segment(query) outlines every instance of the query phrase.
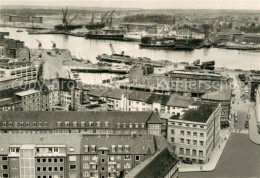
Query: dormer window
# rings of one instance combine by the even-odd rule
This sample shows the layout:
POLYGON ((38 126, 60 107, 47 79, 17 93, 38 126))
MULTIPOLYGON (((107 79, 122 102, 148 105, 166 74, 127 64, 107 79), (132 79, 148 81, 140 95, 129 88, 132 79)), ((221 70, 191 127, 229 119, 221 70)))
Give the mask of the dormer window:
POLYGON ((3 122, 3 127, 6 127, 6 122, 3 122))
POLYGON ((135 123, 135 128, 138 128, 138 123, 135 123))
POLYGON ((61 122, 57 122, 57 127, 61 127, 61 122))
POLYGON ((81 127, 85 127, 85 122, 81 122, 81 127))
POLYGON ((118 152, 122 152, 123 150, 122 145, 118 145, 118 152))
POLYGON ((84 150, 85 152, 89 152, 89 146, 88 145, 84 145, 84 150))
POLYGON ((77 122, 73 122, 73 127, 77 127, 77 122))
POLYGON ((29 122, 26 122, 26 127, 29 127, 29 122))
POLYGON ((108 127, 109 126, 109 122, 105 122, 105 127, 108 127))
POLYGON ((112 152, 116 152, 116 147, 117 146, 113 145, 110 147, 112 148, 112 152))
POLYGON ((44 127, 47 127, 48 126, 48 122, 44 122, 44 127))
POLYGON ((145 124, 143 123, 141 123, 141 128, 144 128, 145 126, 145 124))
POLYGON ((12 127, 12 122, 9 122, 9 127, 12 127))
POLYGON ((132 128, 132 123, 129 123, 129 128, 132 128))
POLYGON ((96 152, 96 147, 97 146, 93 145, 91 147, 91 152, 96 152))
POLYGON ((69 150, 70 152, 74 152, 75 151, 74 147, 70 147, 69 150))
POLYGON ((98 128, 99 127, 101 126, 101 122, 98 122, 96 123, 98 128))
POLYGON ((117 123, 117 128, 120 128, 120 123, 117 123))
POLYGON ((59 151, 59 148, 55 147, 54 149, 53 147, 53 152, 56 153, 60 152, 59 151))
POLYGON ((125 145, 125 151, 128 152, 129 152, 129 145, 125 145))
POLYGON ((93 122, 89 122, 89 126, 93 126, 93 122))
POLYGON ((36 127, 36 122, 33 122, 33 127, 36 127))
POLYGON ((65 127, 69 127, 69 122, 65 122, 65 127))
POLYGON ((22 122, 20 122, 20 127, 23 127, 24 125, 24 123, 22 122))
POLYGON ((123 123, 123 128, 126 128, 126 123, 123 123))
POLYGON ((42 127, 42 122, 38 122, 38 127, 42 127))
POLYGON ((14 127, 17 127, 18 126, 18 122, 14 122, 14 127))

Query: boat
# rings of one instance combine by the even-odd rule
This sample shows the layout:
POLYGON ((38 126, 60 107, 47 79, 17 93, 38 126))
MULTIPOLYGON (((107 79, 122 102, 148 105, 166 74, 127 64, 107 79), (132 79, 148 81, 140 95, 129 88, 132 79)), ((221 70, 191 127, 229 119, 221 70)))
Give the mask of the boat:
POLYGON ((98 22, 94 23, 90 23, 86 25, 85 24, 85 28, 87 28, 89 30, 94 30, 101 29, 105 27, 105 23, 103 22, 98 22))
POLYGON ((60 25, 56 25, 54 26, 55 30, 64 31, 69 31, 74 30, 80 28, 84 27, 82 26, 84 25, 68 25, 58 24, 60 25))
POLYGON ((23 32, 23 30, 18 30, 15 32, 23 32))
POLYGON ((130 57, 129 55, 125 55, 123 51, 121 54, 114 53, 116 52, 114 50, 112 44, 110 44, 110 46, 112 53, 111 55, 104 54, 100 55, 97 56, 97 60, 101 62, 114 63, 121 63, 127 65, 136 65, 134 64, 150 65, 156 67, 164 67, 166 66, 166 62, 164 61, 154 61, 149 58, 145 57, 130 57))
POLYGON ((121 29, 111 29, 105 28, 101 30, 96 30, 88 32, 85 36, 85 38, 90 39, 95 39, 112 40, 122 40, 123 42, 124 38, 124 31, 121 29))

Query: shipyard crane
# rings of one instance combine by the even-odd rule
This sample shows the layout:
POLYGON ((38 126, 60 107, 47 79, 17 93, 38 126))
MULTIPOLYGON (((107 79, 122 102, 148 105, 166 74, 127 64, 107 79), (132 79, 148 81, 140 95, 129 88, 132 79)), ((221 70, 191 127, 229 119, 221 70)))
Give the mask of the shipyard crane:
POLYGON ((116 54, 112 44, 110 44, 110 47, 113 55, 116 54))
POLYGON ((103 14, 101 14, 101 22, 105 22, 105 20, 106 20, 108 15, 110 11, 108 11, 103 14))
POLYGON ((53 45, 53 46, 51 47, 56 48, 56 43, 53 41, 51 41, 53 45))
POLYGON ((78 16, 78 13, 72 18, 71 19, 67 24, 68 25, 70 25, 74 19, 78 16))
POLYGON ((42 46, 42 44, 40 40, 36 39, 36 40, 38 43, 38 48, 41 48, 42 46))
POLYGON ((108 16, 106 20, 106 25, 110 27, 111 27, 112 23, 112 18, 115 11, 114 9, 108 16))

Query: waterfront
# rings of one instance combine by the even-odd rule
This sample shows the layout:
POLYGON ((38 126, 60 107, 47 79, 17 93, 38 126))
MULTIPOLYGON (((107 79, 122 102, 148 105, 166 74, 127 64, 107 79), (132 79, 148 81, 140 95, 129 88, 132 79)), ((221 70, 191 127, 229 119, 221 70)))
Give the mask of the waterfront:
POLYGON ((260 51, 247 51, 231 50, 215 48, 209 48, 196 49, 192 51, 176 51, 164 50, 144 49, 140 49, 137 42, 127 42, 104 40, 91 40, 80 37, 76 37, 64 35, 28 35, 25 29, 21 32, 16 32, 18 28, 12 28, 6 27, 1 29, 0 27, 1 31, 6 31, 10 32, 10 36, 7 36, 7 38, 12 38, 21 40, 25 42, 26 46, 33 48, 37 48, 38 46, 36 39, 41 40, 43 48, 51 48, 52 46, 51 40, 57 43, 57 48, 69 49, 73 55, 87 59, 93 62, 97 62, 96 57, 101 54, 111 54, 109 44, 112 43, 116 52, 119 53, 122 51, 124 51, 126 55, 137 57, 148 57, 154 60, 168 60, 172 62, 188 62, 190 63, 199 58, 202 61, 215 60, 216 64, 216 67, 226 67, 232 69, 256 70, 260 69, 260 51))

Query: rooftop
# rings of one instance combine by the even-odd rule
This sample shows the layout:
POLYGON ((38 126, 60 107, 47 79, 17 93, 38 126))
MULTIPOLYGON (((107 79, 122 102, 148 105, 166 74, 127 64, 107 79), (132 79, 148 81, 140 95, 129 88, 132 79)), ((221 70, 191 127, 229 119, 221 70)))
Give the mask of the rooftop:
POLYGON ((40 93, 40 91, 32 89, 28 90, 16 93, 15 94, 19 96, 25 96, 33 94, 40 93))
POLYGON ((170 170, 178 163, 178 161, 169 150, 166 146, 165 148, 161 150, 151 157, 145 160, 145 161, 138 165, 129 172, 126 176, 126 178, 158 178, 165 177, 170 170))
POLYGON ((225 101, 229 101, 231 98, 232 93, 231 89, 226 89, 228 90, 221 90, 214 92, 207 93, 202 96, 202 99, 207 100, 225 101))
POLYGON ((166 105, 168 106, 179 107, 184 108, 188 108, 188 106, 194 102, 194 99, 190 97, 186 96, 172 95, 171 96, 166 105))
POLYGON ((210 117, 217 107, 217 105, 215 104, 204 104, 195 109, 191 109, 187 111, 181 116, 175 116, 171 117, 171 119, 176 120, 182 120, 194 122, 206 123, 210 117))
POLYGON ((153 93, 147 100, 146 102, 150 104, 155 103, 161 103, 162 105, 166 105, 169 100, 171 96, 169 95, 165 95, 157 94, 153 93))
POLYGON ((134 90, 129 96, 129 100, 139 101, 146 102, 148 99, 152 94, 153 93, 141 91, 136 91, 134 90))

